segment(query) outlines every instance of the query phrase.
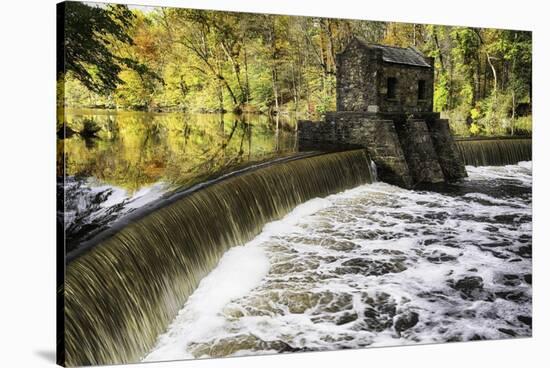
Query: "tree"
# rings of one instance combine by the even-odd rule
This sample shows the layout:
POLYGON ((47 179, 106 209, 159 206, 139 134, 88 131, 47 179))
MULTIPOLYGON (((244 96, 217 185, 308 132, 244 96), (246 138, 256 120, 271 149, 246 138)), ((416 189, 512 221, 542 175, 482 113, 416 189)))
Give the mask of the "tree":
POLYGON ((59 94, 68 105, 141 109, 174 109, 198 112, 258 112, 274 114, 292 112, 314 118, 335 108, 336 55, 341 52, 353 37, 358 36, 370 43, 416 48, 426 55, 434 58, 434 109, 447 113, 452 121, 463 125, 458 131, 466 132, 474 120, 484 134, 497 131, 501 134, 512 131, 518 117, 529 119, 531 96, 531 33, 511 30, 304 17, 165 8, 145 12, 119 5, 88 5, 80 3, 68 3, 61 24, 65 29, 60 35, 64 48, 60 59, 60 75, 65 76, 59 94))
POLYGON ((111 47, 114 42, 120 42, 130 44, 134 43, 127 33, 127 29, 131 26, 134 15, 125 5, 114 4, 105 6, 93 5, 88 5, 78 2, 66 2, 64 6, 64 12, 58 12, 58 22, 63 25, 63 44, 57 59, 57 67, 58 79, 66 73, 70 73, 88 89, 97 93, 104 94, 113 90, 122 82, 118 75, 123 66, 142 71, 147 70, 144 66, 128 58, 123 58, 115 55, 111 47))

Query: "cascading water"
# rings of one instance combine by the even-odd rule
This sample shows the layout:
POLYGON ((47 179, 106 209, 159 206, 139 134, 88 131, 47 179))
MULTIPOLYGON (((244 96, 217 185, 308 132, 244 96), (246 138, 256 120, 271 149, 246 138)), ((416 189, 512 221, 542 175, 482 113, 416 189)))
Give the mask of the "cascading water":
POLYGON ((372 181, 374 182, 378 181, 378 174, 377 167, 374 161, 371 160, 370 165, 371 165, 372 181))
POLYGON ((67 366, 137 362, 152 348, 158 335, 163 332, 204 276, 213 269, 223 254, 230 248, 247 242, 260 232, 264 224, 282 217, 299 204, 315 197, 322 197, 373 181, 371 162, 364 149, 322 155, 274 164, 241 174, 192 193, 133 222, 69 263, 66 268, 65 295, 65 349, 67 366))
POLYGON ((215 269, 204 279, 143 361, 210 358, 306 351, 321 351, 381 346, 527 337, 532 333, 532 213, 531 208, 532 166, 529 161, 515 165, 492 167, 468 167, 468 177, 462 182, 428 190, 408 190, 381 182, 363 185, 325 198, 317 198, 300 205, 281 220, 265 225, 263 232, 243 247, 236 247, 226 252, 215 269))
POLYGON ((469 139, 459 140, 454 141, 465 164, 473 166, 498 166, 502 165, 515 164, 522 161, 530 161, 532 156, 532 142, 530 138, 508 138, 504 139, 477 139, 473 140, 469 139))

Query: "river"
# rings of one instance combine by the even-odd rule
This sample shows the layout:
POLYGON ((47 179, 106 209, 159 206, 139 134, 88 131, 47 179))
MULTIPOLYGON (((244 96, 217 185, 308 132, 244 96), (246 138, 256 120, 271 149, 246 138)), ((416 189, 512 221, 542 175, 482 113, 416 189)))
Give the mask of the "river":
POLYGON ((199 285, 153 349, 143 360, 149 361, 344 349, 365 347, 448 342, 531 336, 532 264, 532 214, 531 203, 532 171, 530 162, 522 162, 517 165, 494 167, 467 167, 469 177, 461 184, 418 190, 407 190, 379 182, 364 185, 324 198, 317 198, 300 205, 281 220, 267 224, 262 233, 249 243, 226 252, 217 266, 199 285))
POLYGON ((237 115, 229 114, 154 113, 146 112, 67 108, 57 120, 64 121, 71 131, 79 132, 87 129, 95 132, 91 134, 62 134, 62 130, 58 132, 58 198, 64 199, 65 212, 58 212, 58 221, 64 224, 68 252, 77 248, 79 244, 100 232, 122 217, 176 190, 181 190, 226 172, 255 163, 291 154, 297 150, 295 135, 295 119, 287 116, 276 117, 254 114, 237 115))
MULTIPOLYGON (((316 198, 299 205, 282 219, 267 224, 255 239, 227 251, 214 269, 199 284, 178 314, 143 360, 150 361, 340 349, 531 336, 532 229, 531 202, 532 173, 530 161, 515 165, 467 167, 469 177, 463 182, 408 190, 380 182, 364 185, 324 198, 316 198)), ((63 223, 67 239, 66 250, 70 252, 123 217, 193 185, 253 164, 297 153, 295 126, 293 119, 275 119, 257 115, 246 116, 172 113, 121 112, 102 110, 68 109, 63 119, 73 131, 92 130, 93 134, 69 134, 58 142, 58 182, 59 198, 64 202, 57 220, 63 223)), ((499 155, 513 158, 507 144, 499 155)), ((484 152, 468 152, 477 160, 486 156, 484 152)))

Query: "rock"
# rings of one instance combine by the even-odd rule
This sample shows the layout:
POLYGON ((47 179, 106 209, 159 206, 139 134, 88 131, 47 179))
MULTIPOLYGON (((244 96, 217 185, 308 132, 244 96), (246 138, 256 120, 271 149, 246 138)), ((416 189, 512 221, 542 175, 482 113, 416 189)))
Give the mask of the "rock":
POLYGON ((338 317, 338 318, 335 322, 336 325, 341 325, 346 324, 353 321, 357 320, 358 316, 356 313, 344 313, 342 316, 338 317))
POLYGON ((514 337, 518 335, 512 330, 503 328, 499 328, 498 330, 503 333, 510 336, 514 337))
POLYGON ((517 319, 521 322, 529 326, 530 327, 532 327, 532 317, 528 316, 524 316, 522 315, 517 317, 517 319))
POLYGON ((419 315, 415 312, 410 311, 399 315, 394 318, 394 328, 400 337, 401 336, 401 332, 409 329, 413 327, 418 323, 419 319, 419 315))
POLYGON ((472 296, 477 293, 481 292, 483 289, 483 279, 478 276, 469 276, 456 281, 452 287, 468 296, 472 296))

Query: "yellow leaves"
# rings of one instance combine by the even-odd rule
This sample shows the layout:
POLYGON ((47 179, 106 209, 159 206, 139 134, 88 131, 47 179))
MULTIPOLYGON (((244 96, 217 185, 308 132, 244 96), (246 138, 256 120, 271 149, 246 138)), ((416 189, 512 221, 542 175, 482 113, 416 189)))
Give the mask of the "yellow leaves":
POLYGON ((159 56, 159 51, 156 44, 155 40, 151 34, 142 30, 138 31, 133 40, 138 53, 147 60, 156 60, 159 56))
POLYGON ((408 23, 398 23, 390 22, 387 26, 386 31, 386 35, 382 42, 385 44, 393 46, 410 47, 414 42, 413 38, 414 36, 414 28, 416 25, 408 23))
POLYGON ((481 116, 481 112, 479 108, 479 107, 476 106, 476 107, 470 110, 470 113, 471 117, 474 121, 478 120, 481 116))
POLYGON ((476 123, 472 123, 470 126, 469 130, 470 134, 474 136, 479 134, 481 132, 481 128, 476 123))
POLYGON ((109 184, 119 186, 129 190, 136 190, 145 185, 162 180, 171 183, 181 183, 221 170, 240 160, 258 160, 274 154, 278 149, 282 152, 293 149, 293 137, 282 130, 276 138, 272 125, 267 116, 251 115, 250 125, 235 115, 164 113, 155 113, 82 109, 67 109, 67 125, 80 130, 85 120, 93 120, 101 129, 97 135, 100 139, 85 140, 77 134, 68 139, 58 141, 60 148, 67 154, 67 174, 91 176, 109 184))

